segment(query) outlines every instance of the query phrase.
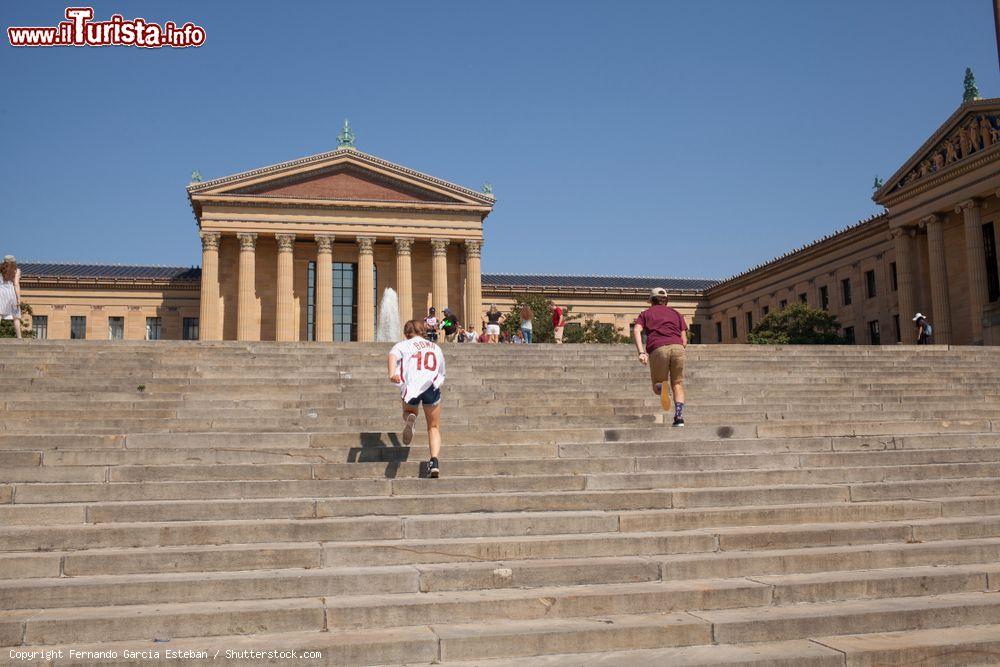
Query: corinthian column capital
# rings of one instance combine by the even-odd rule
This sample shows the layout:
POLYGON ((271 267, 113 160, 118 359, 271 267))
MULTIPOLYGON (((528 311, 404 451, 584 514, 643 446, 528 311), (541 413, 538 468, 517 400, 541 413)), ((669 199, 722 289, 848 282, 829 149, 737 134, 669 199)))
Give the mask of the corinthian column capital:
POLYGON ((397 255, 410 255, 412 251, 412 247, 414 239, 410 237, 395 237, 395 244, 397 255))
POLYGON ((359 254, 366 255, 372 255, 375 237, 362 236, 358 236, 356 240, 359 250, 359 254))
POLYGON ((450 240, 446 239, 435 238, 430 240, 432 248, 432 256, 446 256, 448 247, 450 240))
POLYGON ((479 239, 469 239, 465 241, 465 252, 467 258, 479 258, 481 255, 481 250, 483 241, 479 239))
POLYGON ((324 253, 328 253, 332 252, 332 245, 336 236, 331 234, 325 235, 318 234, 314 236, 318 252, 324 253))
POLYGON ((241 250, 246 251, 254 251, 257 237, 257 233, 237 233, 237 237, 240 242, 241 250))
POLYGON ((294 247, 295 235, 293 234, 275 234, 279 253, 280 252, 292 252, 294 247))
POLYGON ((221 233, 217 232, 200 232, 203 250, 218 250, 221 236, 221 233))

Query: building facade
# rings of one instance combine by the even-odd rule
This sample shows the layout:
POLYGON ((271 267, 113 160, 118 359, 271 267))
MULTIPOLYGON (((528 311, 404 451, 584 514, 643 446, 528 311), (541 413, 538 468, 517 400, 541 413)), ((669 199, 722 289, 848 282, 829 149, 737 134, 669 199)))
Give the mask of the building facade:
POLYGON ((22 291, 34 310, 34 328, 48 338, 199 338, 203 340, 374 340, 377 298, 387 286, 398 291, 402 320, 423 316, 429 306, 452 308, 462 322, 478 324, 488 303, 507 311, 521 294, 542 294, 578 314, 627 332, 653 286, 667 287, 673 304, 687 317, 697 340, 708 343, 740 343, 767 313, 799 301, 835 313, 847 341, 861 344, 913 342, 912 316, 919 310, 931 319, 937 343, 1000 345, 1000 100, 968 98, 876 192, 873 199, 887 211, 725 280, 482 274, 480 260, 484 223, 495 202, 492 194, 471 190, 360 152, 345 126, 338 150, 188 186, 187 193, 200 229, 202 269, 25 264, 22 291))

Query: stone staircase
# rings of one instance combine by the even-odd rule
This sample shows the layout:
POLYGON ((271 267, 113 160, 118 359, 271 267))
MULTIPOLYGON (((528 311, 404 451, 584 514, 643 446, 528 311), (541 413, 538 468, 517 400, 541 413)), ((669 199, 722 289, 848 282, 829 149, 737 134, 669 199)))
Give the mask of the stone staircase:
POLYGON ((164 664, 251 664, 243 650, 269 651, 262 664, 554 666, 601 665, 965 665, 1000 662, 1000 348, 890 347, 785 348, 714 346, 689 348, 687 428, 666 427, 645 373, 627 346, 449 346, 441 480, 419 478, 426 449, 421 420, 412 448, 401 446, 397 390, 384 379, 385 346, 356 344, 27 342, 0 342, 0 632, 2 664, 155 664, 125 651, 156 652, 164 664))

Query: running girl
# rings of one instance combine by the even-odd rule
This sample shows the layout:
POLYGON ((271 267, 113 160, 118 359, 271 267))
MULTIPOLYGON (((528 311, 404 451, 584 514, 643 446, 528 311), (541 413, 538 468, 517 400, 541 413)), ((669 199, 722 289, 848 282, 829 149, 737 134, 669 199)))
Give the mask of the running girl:
POLYGON ((406 339, 396 344, 388 355, 388 379, 401 388, 404 427, 403 434, 403 445, 409 445, 413 437, 414 426, 418 416, 419 407, 422 403, 427 424, 430 458, 427 469, 429 478, 439 478, 440 468, 438 458, 441 446, 440 424, 441 402, 441 388, 445 379, 445 359, 440 347, 435 343, 425 339, 426 328, 423 322, 410 319, 403 328, 406 339))

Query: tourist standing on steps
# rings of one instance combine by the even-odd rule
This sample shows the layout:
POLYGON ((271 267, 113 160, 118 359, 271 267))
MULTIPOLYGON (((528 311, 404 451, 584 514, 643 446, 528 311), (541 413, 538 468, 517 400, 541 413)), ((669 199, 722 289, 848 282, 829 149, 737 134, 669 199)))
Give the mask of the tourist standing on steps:
POLYGON ((552 317, 554 338, 556 344, 562 344, 565 324, 565 312, 563 308, 559 306, 555 306, 553 310, 552 317))
POLYGON ((670 397, 664 384, 669 382, 674 402, 673 427, 684 427, 683 411, 685 400, 683 381, 685 354, 687 343, 687 325, 682 315, 676 310, 668 306, 668 297, 665 288, 656 288, 651 291, 650 299, 651 307, 642 312, 637 318, 633 330, 633 337, 640 363, 649 365, 653 392, 661 397, 661 404, 666 412, 670 410, 670 397), (646 335, 645 349, 643 343, 643 331, 646 335))
POLYGON ((445 380, 445 359, 440 347, 435 343, 424 338, 426 331, 425 324, 417 320, 409 320, 404 326, 403 331, 406 339, 396 344, 389 353, 387 362, 389 380, 401 388, 404 427, 402 437, 403 444, 408 445, 412 442, 414 427, 421 404, 427 424, 430 455, 427 470, 428 477, 437 478, 440 474, 439 456, 441 445, 440 424, 441 404, 441 387, 445 380))
POLYGON ((20 297, 21 293, 20 284, 21 271, 17 266, 15 257, 7 254, 0 265, 0 319, 13 321, 17 339, 22 338, 21 323, 20 297))
POLYGON ((923 314, 918 312, 914 317, 912 321, 915 323, 917 336, 917 345, 926 345, 931 344, 932 329, 931 325, 923 314))
POLYGON ((492 303, 485 316, 487 327, 486 331, 489 336, 489 342, 495 344, 499 342, 500 334, 500 326, 505 321, 505 317, 497 308, 492 303))
POLYGON ((424 319, 424 323, 426 330, 426 336, 427 340, 434 341, 438 341, 438 328, 439 322, 436 314, 436 310, 434 307, 430 307, 428 311, 428 316, 424 319))
POLYGON ((523 338, 523 342, 527 344, 531 344, 533 331, 533 312, 529 305, 523 305, 519 312, 521 321, 520 326, 521 337, 523 338))
POLYGON ((446 342, 456 342, 459 329, 459 323, 457 318, 449 308, 445 308, 443 312, 443 318, 440 325, 441 330, 443 330, 446 342))

